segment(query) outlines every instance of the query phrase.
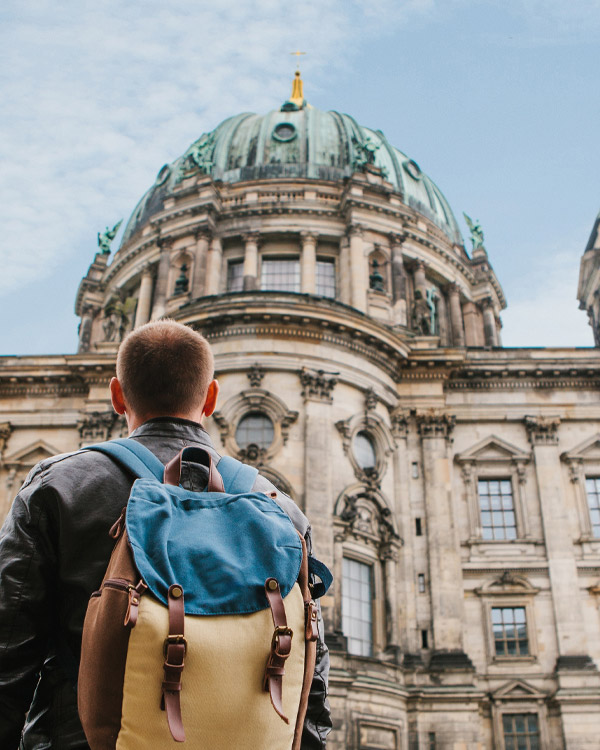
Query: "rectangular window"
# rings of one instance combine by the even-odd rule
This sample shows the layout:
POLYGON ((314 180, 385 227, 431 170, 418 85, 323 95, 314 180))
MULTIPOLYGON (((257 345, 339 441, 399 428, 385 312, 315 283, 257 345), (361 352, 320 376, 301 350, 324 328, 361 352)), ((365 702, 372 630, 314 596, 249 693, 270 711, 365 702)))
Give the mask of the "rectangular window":
POLYGON ((481 516, 482 535, 484 540, 509 540, 517 538, 516 522, 511 479, 479 479, 478 484, 478 491, 481 516))
POLYGON ((343 558, 342 599, 342 630, 347 639, 349 653, 365 656, 372 656, 372 566, 349 558, 343 558))
POLYGON ((596 537, 600 537, 600 477, 586 477, 586 490, 593 536, 596 537))
POLYGON ((298 258, 281 258, 279 259, 263 259, 261 269, 261 289, 266 290, 296 292, 300 292, 300 264, 298 258))
POLYGON ((496 656, 529 656, 525 607, 492 607, 492 624, 496 656))
POLYGON ((503 729, 505 750, 540 750, 539 738, 538 719, 536 714, 503 714, 503 729))
POLYGON ((422 536, 422 522, 421 518, 416 518, 415 521, 415 530, 416 536, 422 536))
POLYGON ((425 579, 425 575, 423 574, 418 574, 418 589, 419 593, 425 593, 426 589, 425 579))
POLYGON ((236 260, 232 261, 229 261, 227 268, 227 292, 238 292, 243 291, 243 270, 244 264, 243 260, 236 260))
POLYGON ((335 261, 331 259, 318 259, 316 262, 316 293, 321 296, 335 298, 336 294, 335 261))

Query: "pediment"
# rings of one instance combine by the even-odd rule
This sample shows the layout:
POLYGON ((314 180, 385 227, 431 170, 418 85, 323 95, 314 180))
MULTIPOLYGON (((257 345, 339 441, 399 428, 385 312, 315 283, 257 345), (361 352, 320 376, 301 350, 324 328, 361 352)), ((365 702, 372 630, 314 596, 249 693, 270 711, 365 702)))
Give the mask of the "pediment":
POLYGON ((456 455, 455 460, 461 463, 472 462, 496 462, 519 461, 525 462, 530 460, 530 453, 526 452, 493 434, 474 445, 469 449, 461 453, 456 455))
POLYGON ((561 459, 568 461, 579 460, 592 461, 596 461, 600 462, 600 433, 598 433, 576 446, 570 451, 566 452, 561 455, 561 459))
POLYGON ((544 699, 546 695, 538 690, 524 680, 515 679, 505 684, 492 693, 492 698, 496 700, 537 700, 544 699))
POLYGON ((61 453, 62 452, 43 440, 39 440, 31 444, 10 455, 5 456, 4 461, 5 465, 33 466, 43 460, 61 453))
POLYGON ((533 595, 538 593, 539 589, 534 587, 525 577, 514 573, 506 569, 499 577, 487 582, 480 588, 476 589, 476 593, 481 596, 516 595, 533 595))

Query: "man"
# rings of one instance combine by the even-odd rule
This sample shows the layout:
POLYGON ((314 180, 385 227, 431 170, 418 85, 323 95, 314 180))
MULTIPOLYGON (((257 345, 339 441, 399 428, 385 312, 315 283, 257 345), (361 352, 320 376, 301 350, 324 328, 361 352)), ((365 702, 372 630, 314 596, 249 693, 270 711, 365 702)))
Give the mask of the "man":
MULTIPOLYGON (((0 532, 0 749, 5 750, 82 750, 88 747, 77 714, 75 685, 83 622, 90 593, 99 588, 114 543, 107 533, 128 500, 132 478, 109 457, 93 450, 53 456, 37 465, 27 477, 0 532)), ((214 412, 219 386, 213 378, 213 356, 204 337, 175 321, 163 320, 137 328, 122 342, 117 359, 117 376, 109 384, 114 411, 125 416, 130 435, 152 451, 165 464, 186 445, 203 446, 217 461, 219 457, 200 422, 214 412)), ((302 749, 323 748, 332 724, 326 695, 329 661, 320 620, 317 660, 302 740, 302 749)), ((289 497, 277 490, 267 479, 258 475, 253 490, 276 494, 277 501, 312 548, 308 521, 289 497)), ((183 466, 181 481, 185 488, 199 491, 207 484, 206 468, 189 462, 183 466)))

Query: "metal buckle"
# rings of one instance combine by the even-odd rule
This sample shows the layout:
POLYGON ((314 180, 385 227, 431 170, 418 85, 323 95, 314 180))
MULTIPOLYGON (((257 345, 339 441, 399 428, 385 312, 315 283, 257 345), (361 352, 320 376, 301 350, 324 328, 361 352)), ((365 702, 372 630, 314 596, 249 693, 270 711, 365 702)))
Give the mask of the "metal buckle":
POLYGON ((184 648, 184 656, 187 652, 187 641, 183 634, 169 634, 165 639, 163 646, 163 653, 166 660, 167 654, 168 646, 171 645, 183 644, 184 648))

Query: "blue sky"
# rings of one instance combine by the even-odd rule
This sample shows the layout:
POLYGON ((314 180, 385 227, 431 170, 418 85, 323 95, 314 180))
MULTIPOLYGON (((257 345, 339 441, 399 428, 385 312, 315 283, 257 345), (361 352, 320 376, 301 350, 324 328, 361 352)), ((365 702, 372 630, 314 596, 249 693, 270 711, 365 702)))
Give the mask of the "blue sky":
POLYGON ((267 112, 288 97, 296 59, 288 53, 300 47, 306 97, 313 106, 347 112, 368 127, 381 129, 392 143, 418 162, 445 193, 467 238, 462 211, 482 221, 488 253, 509 303, 502 317, 505 346, 592 346, 592 333, 576 299, 579 261, 600 205, 598 148, 600 3, 596 0, 505 0, 501 2, 478 0, 306 0, 300 5, 271 0, 169 1, 7 0, 0 11, 0 93, 4 114, 0 126, 0 259, 0 354, 67 353, 76 351, 75 291, 95 253, 97 231, 128 216, 163 164, 179 156, 193 140, 226 117, 242 111, 267 112))

